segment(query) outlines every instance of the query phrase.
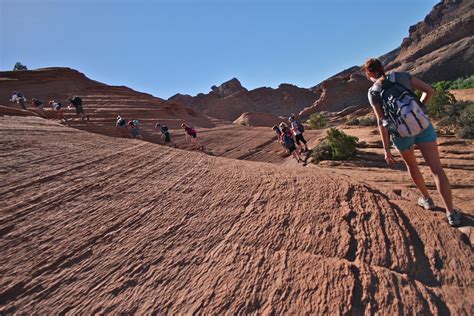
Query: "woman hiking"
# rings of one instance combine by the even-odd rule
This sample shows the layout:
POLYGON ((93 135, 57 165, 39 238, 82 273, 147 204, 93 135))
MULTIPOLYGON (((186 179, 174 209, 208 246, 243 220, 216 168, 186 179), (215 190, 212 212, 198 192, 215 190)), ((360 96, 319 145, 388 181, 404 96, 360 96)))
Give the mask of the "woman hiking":
POLYGON ((370 59, 365 62, 365 71, 368 78, 373 84, 368 93, 369 101, 376 115, 385 153, 385 160, 390 167, 396 162, 390 151, 390 138, 402 157, 413 181, 422 195, 418 200, 418 205, 428 210, 432 210, 435 206, 431 198, 417 162, 414 151, 414 144, 420 150, 432 174, 446 210, 446 215, 448 222, 452 227, 460 225, 461 217, 458 209, 454 208, 452 198, 450 183, 441 165, 436 139, 436 132, 431 122, 423 111, 423 104, 427 103, 435 92, 430 85, 406 72, 396 72, 387 75, 379 59, 370 59), (423 93, 419 101, 412 91, 416 89, 423 93))
POLYGON ((293 158, 299 163, 303 161, 300 156, 300 154, 296 146, 296 142, 295 137, 293 132, 286 124, 282 122, 279 126, 281 133, 279 137, 279 140, 282 145, 293 158))
POLYGON ((205 147, 201 145, 197 139, 197 131, 193 128, 184 123, 182 123, 181 127, 184 129, 185 133, 185 138, 186 140, 190 140, 191 142, 192 143, 198 147, 196 148, 203 150, 204 148, 205 147))

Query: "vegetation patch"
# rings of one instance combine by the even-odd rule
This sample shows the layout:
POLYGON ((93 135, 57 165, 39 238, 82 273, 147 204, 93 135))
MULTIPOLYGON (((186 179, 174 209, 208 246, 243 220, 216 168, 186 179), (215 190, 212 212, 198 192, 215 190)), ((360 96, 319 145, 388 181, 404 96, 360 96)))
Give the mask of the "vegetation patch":
POLYGON ((358 139, 357 137, 348 135, 341 131, 335 128, 331 128, 327 131, 327 135, 313 150, 313 161, 317 163, 323 160, 347 160, 351 158, 355 157, 358 139))

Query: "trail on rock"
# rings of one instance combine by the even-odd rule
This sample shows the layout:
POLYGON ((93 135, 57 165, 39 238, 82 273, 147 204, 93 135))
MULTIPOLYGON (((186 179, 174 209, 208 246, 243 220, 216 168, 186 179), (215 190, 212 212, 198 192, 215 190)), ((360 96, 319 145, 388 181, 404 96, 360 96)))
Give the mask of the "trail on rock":
POLYGON ((349 177, 316 168, 295 167, 214 157, 135 140, 118 139, 80 131, 34 117, 10 117, 0 121, 2 153, 0 162, 2 207, 0 217, 0 313, 173 313, 274 313, 283 314, 306 313, 379 313, 468 314, 472 309, 472 248, 460 233, 431 213, 401 200, 393 202, 388 196, 366 184, 353 182, 349 177))

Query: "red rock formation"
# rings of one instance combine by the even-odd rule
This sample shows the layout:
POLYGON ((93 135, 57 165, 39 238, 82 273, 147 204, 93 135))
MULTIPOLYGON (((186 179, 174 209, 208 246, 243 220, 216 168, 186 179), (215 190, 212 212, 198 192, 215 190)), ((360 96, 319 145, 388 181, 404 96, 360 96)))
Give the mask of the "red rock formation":
POLYGON ((233 123, 241 125, 251 126, 255 126, 270 127, 274 125, 278 125, 282 120, 282 118, 277 117, 268 113, 256 112, 244 112, 240 117, 233 122, 233 123))
POLYGON ((435 6, 422 22, 410 27, 408 37, 403 40, 399 55, 388 65, 388 69, 399 71, 409 71, 414 74, 429 82, 444 80, 450 80, 469 75, 474 74, 474 63, 473 59, 474 47, 474 2, 470 0, 444 0, 435 6))
POLYGON ((312 104, 319 96, 319 92, 313 91, 288 84, 282 84, 276 89, 265 87, 260 88, 249 91, 241 86, 240 82, 234 78, 218 87, 213 86, 210 93, 206 94, 199 94, 194 97, 178 94, 168 100, 191 106, 209 116, 230 121, 235 121, 243 112, 265 112, 277 116, 281 115, 286 116, 292 113, 296 113, 307 106, 312 104))
POLYGON ((320 98, 311 106, 306 108, 299 113, 301 117, 305 118, 314 113, 323 111, 332 112, 338 112, 350 107, 368 107, 367 91, 371 84, 365 77, 359 74, 353 74, 348 77, 333 77, 329 80, 324 81, 320 86, 322 93, 320 98))
MULTIPOLYGON (((166 101, 148 94, 139 92, 123 86, 110 86, 90 79, 80 72, 67 68, 48 68, 28 71, 16 71, 0 72, 0 77, 2 88, 0 92, 0 102, 11 107, 20 107, 13 104, 8 104, 12 91, 22 91, 28 99, 27 106, 31 109, 30 102, 31 98, 36 97, 43 101, 45 108, 50 109, 47 105, 48 100, 54 99, 68 106, 67 98, 74 95, 82 96, 84 104, 84 109, 91 119, 88 123, 76 119, 71 122, 71 126, 81 129, 107 135, 118 136, 114 126, 117 115, 127 118, 133 118, 138 119, 143 127, 153 129, 154 123, 159 120, 170 127, 177 127, 184 121, 196 126, 207 127, 213 127, 212 123, 200 113, 193 109, 171 101, 166 101)), ((74 110, 66 111, 66 118, 76 118, 74 110)), ((48 113, 48 117, 53 117, 53 113, 48 113)))

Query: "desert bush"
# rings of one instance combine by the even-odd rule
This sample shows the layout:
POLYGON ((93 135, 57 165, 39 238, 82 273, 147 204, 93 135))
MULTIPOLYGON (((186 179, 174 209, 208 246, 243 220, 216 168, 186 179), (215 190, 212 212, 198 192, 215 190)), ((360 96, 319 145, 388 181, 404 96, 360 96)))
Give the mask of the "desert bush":
POLYGON ((358 126, 360 124, 360 120, 357 118, 351 118, 353 119, 349 119, 345 124, 351 126, 358 126))
POLYGON ((14 71, 21 70, 27 70, 27 67, 20 62, 16 62, 16 64, 15 64, 13 69, 14 71))
POLYGON ((470 103, 470 104, 466 106, 463 110, 461 110, 459 118, 459 125, 458 136, 464 138, 470 138, 470 139, 474 138, 474 103, 470 103))
POLYGON ((331 128, 327 131, 327 135, 316 147, 313 151, 313 156, 315 163, 323 160, 346 160, 355 156, 358 138, 353 136, 348 135, 341 131, 335 128, 331 128))
POLYGON ((309 118, 306 123, 312 128, 316 129, 320 129, 325 127, 327 124, 327 118, 321 113, 313 113, 309 118))
POLYGON ((442 118, 444 115, 446 106, 450 105, 455 103, 456 101, 453 95, 447 90, 440 85, 435 88, 435 92, 431 100, 427 103, 426 107, 429 115, 435 118, 442 118))
POLYGON ((463 78, 462 77, 457 79, 453 81, 440 81, 433 84, 433 87, 436 89, 452 90, 453 89, 463 89, 474 88, 474 75, 471 75, 471 76, 463 78))
POLYGON ((364 117, 360 119, 359 120, 359 125, 362 126, 377 126, 377 120, 375 116, 371 115, 369 116, 364 117))

